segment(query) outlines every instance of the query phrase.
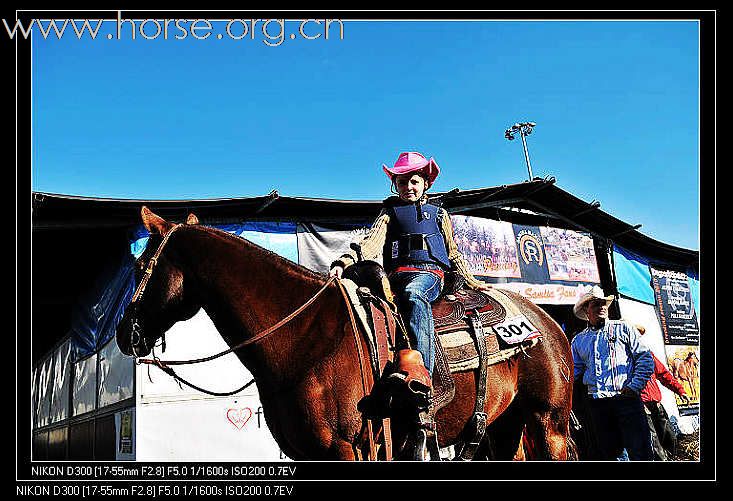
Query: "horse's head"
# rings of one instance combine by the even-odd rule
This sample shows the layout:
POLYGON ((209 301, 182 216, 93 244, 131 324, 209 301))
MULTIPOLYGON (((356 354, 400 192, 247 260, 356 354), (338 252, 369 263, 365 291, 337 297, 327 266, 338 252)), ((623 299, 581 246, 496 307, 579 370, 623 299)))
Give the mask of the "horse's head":
MULTIPOLYGON (((201 305, 186 278, 181 268, 175 242, 176 238, 175 232, 179 226, 169 222, 143 206, 141 213, 143 224, 151 234, 145 252, 136 260, 135 275, 137 287, 134 296, 117 328, 116 339, 120 349, 125 355, 145 356, 150 353, 156 342, 176 322, 190 318, 198 311, 201 305)), ((197 217, 190 213, 186 225, 198 224, 197 217)))

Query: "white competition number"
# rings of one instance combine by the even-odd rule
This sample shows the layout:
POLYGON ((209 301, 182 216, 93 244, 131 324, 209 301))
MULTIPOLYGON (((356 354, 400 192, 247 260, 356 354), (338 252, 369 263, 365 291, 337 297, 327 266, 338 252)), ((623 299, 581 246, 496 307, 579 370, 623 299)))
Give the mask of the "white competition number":
POLYGON ((518 315, 504 320, 504 321, 495 325, 491 326, 493 330, 502 340, 508 344, 517 344, 532 338, 539 337, 541 334, 537 328, 533 326, 527 318, 522 315, 518 315))

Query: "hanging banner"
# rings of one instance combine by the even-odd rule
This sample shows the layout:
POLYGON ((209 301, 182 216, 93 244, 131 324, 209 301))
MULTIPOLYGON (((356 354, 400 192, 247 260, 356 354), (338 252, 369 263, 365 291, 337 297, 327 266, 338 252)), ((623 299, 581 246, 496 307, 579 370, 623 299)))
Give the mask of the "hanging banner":
POLYGON ((297 228, 298 263, 316 272, 328 273, 331 263, 345 252, 350 250, 350 243, 360 240, 366 233, 371 224, 365 223, 323 225, 312 223, 298 223, 297 228))
POLYGON ((501 288, 511 290, 539 304, 573 304, 595 284, 600 284, 599 275, 592 238, 588 235, 567 229, 521 225, 469 216, 451 216, 455 242, 467 262, 469 271, 476 276, 501 288))
POLYGON ((657 311, 662 329, 665 344, 672 345, 682 345, 699 346, 699 329, 696 314, 693 306, 690 288, 686 274, 674 271, 659 269, 649 266, 657 311))

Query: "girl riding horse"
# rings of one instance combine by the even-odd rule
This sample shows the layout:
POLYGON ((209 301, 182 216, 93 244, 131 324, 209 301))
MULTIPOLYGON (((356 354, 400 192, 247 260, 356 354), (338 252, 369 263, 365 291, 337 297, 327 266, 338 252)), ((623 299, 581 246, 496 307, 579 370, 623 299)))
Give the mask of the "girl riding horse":
MULTIPOLYGON (((430 201, 426 192, 434 183, 441 170, 433 158, 427 159, 419 152, 405 152, 400 154, 392 169, 383 164, 383 169, 391 181, 391 188, 396 190, 397 195, 384 200, 382 209, 371 228, 359 243, 363 259, 374 260, 381 256, 401 313, 404 317, 407 330, 421 357, 412 356, 412 362, 404 362, 419 373, 413 375, 430 389, 432 372, 435 364, 434 327, 431 305, 439 296, 443 287, 445 272, 456 271, 464 280, 467 287, 485 291, 489 286, 473 277, 469 272, 465 261, 454 241, 450 218, 447 212, 430 201)), ((341 277, 345 269, 358 260, 355 251, 343 255, 331 264, 330 276, 341 277)))

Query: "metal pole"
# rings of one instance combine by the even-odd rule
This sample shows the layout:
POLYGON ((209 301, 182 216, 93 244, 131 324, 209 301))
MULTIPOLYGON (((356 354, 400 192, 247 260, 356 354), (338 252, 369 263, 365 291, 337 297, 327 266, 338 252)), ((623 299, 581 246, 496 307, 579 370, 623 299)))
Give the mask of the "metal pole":
POLYGON ((528 151, 526 143, 525 134, 525 130, 523 126, 520 130, 520 135, 521 137, 524 150, 525 157, 527 165, 529 177, 529 181, 532 181, 533 177, 528 151))

